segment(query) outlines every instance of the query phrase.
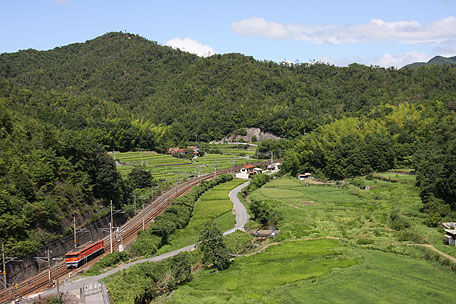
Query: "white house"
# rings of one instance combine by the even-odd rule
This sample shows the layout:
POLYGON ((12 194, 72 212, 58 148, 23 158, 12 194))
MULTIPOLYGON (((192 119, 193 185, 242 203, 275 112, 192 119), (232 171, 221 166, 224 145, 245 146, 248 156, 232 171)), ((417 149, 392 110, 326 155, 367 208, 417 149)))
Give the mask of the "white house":
POLYGON ((267 166, 267 170, 271 172, 271 173, 275 173, 279 171, 280 169, 280 165, 282 164, 278 163, 275 163, 271 164, 267 166))
POLYGON ((255 174, 258 172, 254 171, 254 169, 255 167, 251 165, 244 165, 243 168, 241 168, 239 173, 236 174, 237 179, 238 178, 245 179, 249 179, 250 176, 255 174))

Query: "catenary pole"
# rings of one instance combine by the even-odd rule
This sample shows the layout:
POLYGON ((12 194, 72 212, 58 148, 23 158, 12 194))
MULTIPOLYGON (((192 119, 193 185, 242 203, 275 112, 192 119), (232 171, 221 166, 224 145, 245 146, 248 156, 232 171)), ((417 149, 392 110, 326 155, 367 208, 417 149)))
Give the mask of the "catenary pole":
POLYGON ((77 246, 77 237, 76 224, 76 220, 74 215, 73 219, 74 237, 74 247, 76 250, 77 246))
POLYGON ((6 272, 5 261, 5 256, 4 245, 2 242, 2 261, 3 269, 2 267, 3 271, 2 269, 3 278, 5 289, 7 288, 6 272))
POLYGON ((110 253, 114 252, 113 251, 112 236, 113 219, 112 202, 112 200, 110 200, 111 219, 110 220, 109 226, 110 238, 110 253))

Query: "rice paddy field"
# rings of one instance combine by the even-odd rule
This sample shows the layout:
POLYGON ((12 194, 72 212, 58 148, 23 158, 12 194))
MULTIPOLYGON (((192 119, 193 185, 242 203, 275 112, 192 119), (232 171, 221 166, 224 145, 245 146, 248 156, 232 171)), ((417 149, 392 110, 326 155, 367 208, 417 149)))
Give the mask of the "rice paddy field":
POLYGON ((277 178, 251 194, 249 199, 268 200, 280 215, 278 226, 281 232, 277 237, 259 243, 256 253, 236 258, 228 269, 223 271, 203 270, 196 273, 192 281, 174 291, 171 296, 161 298, 156 302, 165 303, 453 303, 456 278, 448 263, 429 258, 428 250, 410 245, 416 243, 428 243, 451 255, 456 256, 456 248, 442 244, 442 231, 425 226, 420 212, 421 204, 413 176, 394 173, 381 173, 373 180, 362 180, 370 186, 370 190, 362 190, 352 185, 314 185, 288 177, 277 178), (392 208, 396 208, 409 226, 403 231, 397 231, 391 228, 390 215, 392 208))
POLYGON ((158 154, 154 152, 145 151, 137 152, 109 153, 118 163, 117 168, 124 177, 131 171, 133 167, 143 165, 145 169, 150 171, 155 180, 167 180, 172 182, 182 180, 190 176, 202 175, 208 173, 214 172, 214 167, 218 170, 246 164, 257 161, 257 160, 240 156, 235 154, 207 154, 193 161, 183 158, 179 159, 170 155, 162 154, 158 154))
POLYGON ((288 241, 268 248, 259 254, 236 259, 228 269, 220 272, 204 270, 196 274, 193 281, 177 289, 170 298, 159 299, 163 303, 336 303, 453 303, 454 297, 451 291, 456 281, 456 277, 447 270, 432 265, 422 260, 384 252, 350 247, 342 241, 322 239, 309 241, 288 241))

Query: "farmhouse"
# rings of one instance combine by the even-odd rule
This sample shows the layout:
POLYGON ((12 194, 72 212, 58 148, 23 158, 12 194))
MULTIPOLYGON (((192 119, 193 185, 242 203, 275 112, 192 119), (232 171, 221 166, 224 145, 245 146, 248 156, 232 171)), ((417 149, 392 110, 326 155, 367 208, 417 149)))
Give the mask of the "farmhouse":
POLYGON ((187 146, 187 149, 188 153, 192 153, 194 155, 199 155, 200 150, 199 149, 197 146, 187 146))
POLYGON ((253 175, 257 173, 254 169, 255 167, 251 165, 244 165, 240 170, 240 172, 236 174, 236 177, 239 178, 244 179, 248 179, 250 175, 253 175))
POLYGON ((170 155, 177 155, 175 154, 183 155, 187 154, 187 150, 182 148, 174 147, 170 147, 168 150, 167 154, 170 155))
POLYGON ((252 169, 254 170, 253 171, 259 174, 262 173, 263 173, 263 169, 256 167, 252 169))
POLYGON ((170 155, 175 154, 179 152, 179 148, 177 147, 170 147, 168 150, 167 154, 170 155))
POLYGON ((445 234, 444 239, 444 243, 447 243, 445 244, 456 246, 456 223, 452 222, 448 223, 442 223, 442 224, 444 227, 445 234))
POLYGON ((267 170, 273 173, 275 173, 279 171, 280 169, 280 165, 282 164, 278 163, 273 163, 267 166, 267 170))

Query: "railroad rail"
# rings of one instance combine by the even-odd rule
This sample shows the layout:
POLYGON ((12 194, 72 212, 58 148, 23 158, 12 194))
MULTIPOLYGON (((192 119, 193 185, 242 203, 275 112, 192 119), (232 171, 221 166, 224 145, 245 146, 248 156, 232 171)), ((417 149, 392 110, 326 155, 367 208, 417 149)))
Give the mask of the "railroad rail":
MULTIPOLYGON (((215 177, 232 171, 236 171, 243 167, 243 165, 217 171, 213 173, 206 174, 181 183, 161 195, 148 204, 144 209, 144 223, 145 229, 150 226, 154 219, 170 206, 171 200, 188 192, 202 181, 211 179, 215 177)), ((0 294, 0 303, 8 303, 16 299, 19 299, 27 295, 38 292, 50 287, 49 284, 49 270, 46 270, 34 276, 1 291, 0 294)), ((104 253, 93 259, 79 268, 75 269, 67 269, 64 260, 55 267, 51 267, 51 278, 55 278, 57 275, 61 278, 81 272, 86 267, 91 265, 104 256, 110 253, 110 239, 107 235, 104 239, 104 253)), ((141 211, 119 228, 119 231, 124 245, 127 245, 136 239, 138 231, 142 230, 143 224, 143 214, 141 211)), ((268 161, 254 163, 254 165, 261 165, 269 163, 268 161)), ((113 251, 119 244, 113 241, 113 251)))

